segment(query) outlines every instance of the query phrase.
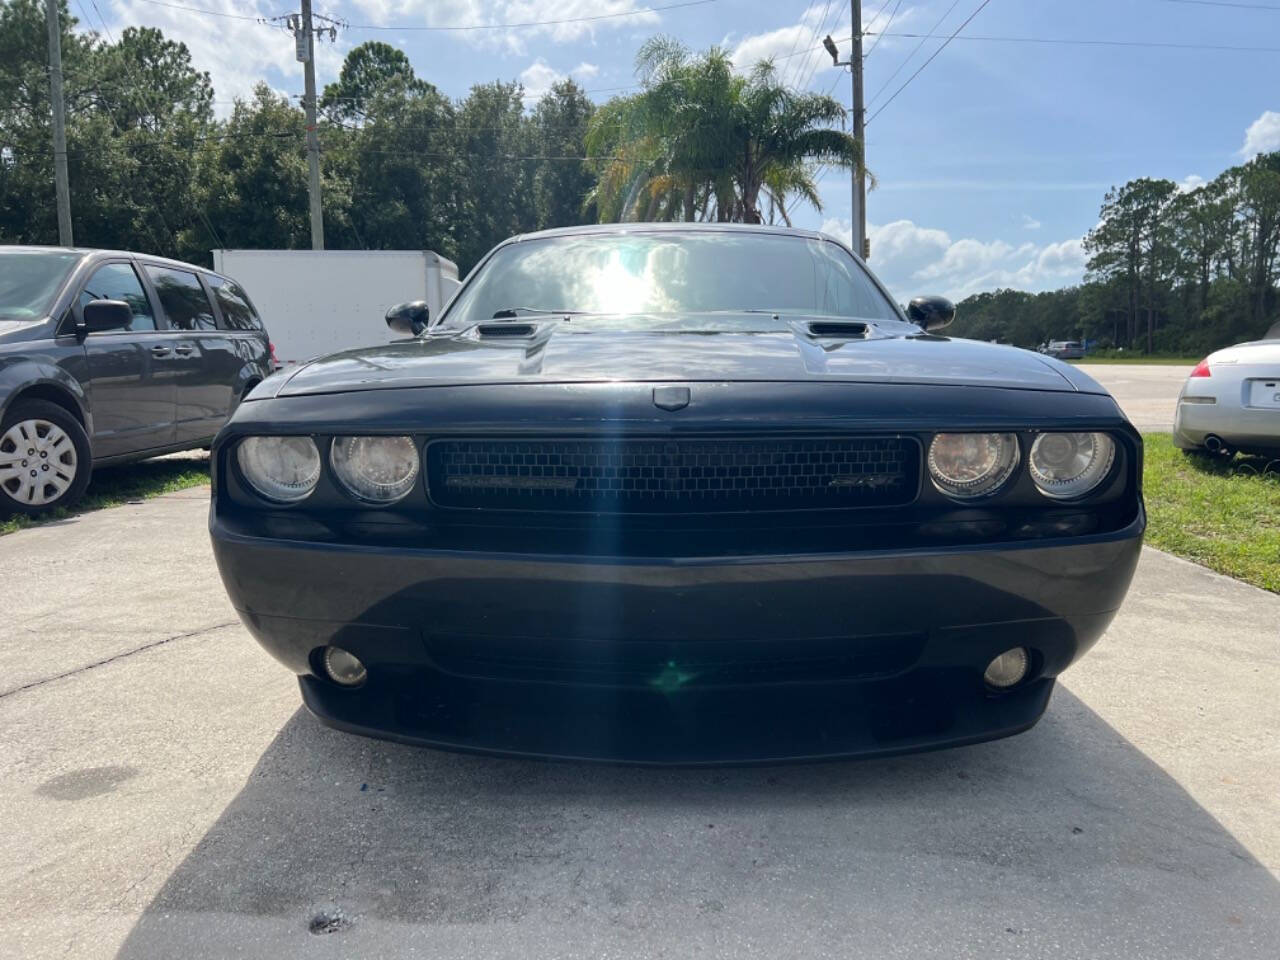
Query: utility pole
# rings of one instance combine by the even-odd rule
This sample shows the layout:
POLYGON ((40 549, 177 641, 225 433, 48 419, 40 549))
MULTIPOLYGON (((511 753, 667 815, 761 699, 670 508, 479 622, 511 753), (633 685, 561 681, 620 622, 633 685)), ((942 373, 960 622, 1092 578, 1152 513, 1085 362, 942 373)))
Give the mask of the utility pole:
POLYGON ((74 246, 70 209, 69 184, 66 153, 65 112, 60 45, 60 20, 57 0, 46 0, 46 17, 48 33, 50 86, 53 121, 54 166, 59 237, 59 244, 66 247, 74 246))
POLYGON ((324 236, 321 194, 320 161, 316 114, 317 106, 314 59, 314 40, 317 34, 323 36, 327 34, 331 42, 335 39, 339 22, 323 16, 312 17, 311 0, 301 0, 301 13, 274 19, 283 19, 295 37, 296 59, 304 65, 304 104, 309 175, 308 189, 312 250, 324 250, 324 236), (314 19, 322 20, 326 25, 316 29, 314 19))
POLYGON ((853 135, 863 149, 863 158, 853 171, 851 220, 853 227, 855 249, 867 260, 870 256, 869 241, 866 234, 865 183, 865 120, 863 78, 863 44, 861 10, 861 0, 851 0, 852 35, 851 74, 852 81, 853 135))
POLYGON ((851 208, 852 246, 864 259, 870 259, 870 245, 866 233, 865 188, 865 170, 866 150, 864 133, 865 123, 863 80, 863 53, 861 15, 861 0, 851 0, 852 38, 852 48, 849 61, 841 61, 836 43, 829 34, 822 43, 837 67, 846 66, 850 68, 852 87, 851 96, 853 136, 863 150, 862 162, 856 165, 852 172, 851 208))

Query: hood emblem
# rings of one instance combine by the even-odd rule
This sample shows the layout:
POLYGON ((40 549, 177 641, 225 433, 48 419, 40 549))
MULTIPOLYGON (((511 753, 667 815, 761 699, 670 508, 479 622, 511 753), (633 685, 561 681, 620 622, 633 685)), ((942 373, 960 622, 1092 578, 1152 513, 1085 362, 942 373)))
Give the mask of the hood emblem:
POLYGON ((653 388, 653 404, 662 410, 673 411, 683 409, 689 405, 691 398, 690 387, 666 386, 653 388))

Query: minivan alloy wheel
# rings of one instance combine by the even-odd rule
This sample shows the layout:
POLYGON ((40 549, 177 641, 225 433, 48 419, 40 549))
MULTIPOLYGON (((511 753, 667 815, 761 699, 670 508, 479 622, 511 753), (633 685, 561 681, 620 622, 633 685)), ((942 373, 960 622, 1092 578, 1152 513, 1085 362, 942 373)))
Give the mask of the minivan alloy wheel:
POLYGON ((26 419, 12 424, 0 437, 0 486, 9 497, 23 505, 36 506, 47 505, 61 498, 74 483, 78 467, 76 448, 71 438, 59 425, 45 419, 26 419))

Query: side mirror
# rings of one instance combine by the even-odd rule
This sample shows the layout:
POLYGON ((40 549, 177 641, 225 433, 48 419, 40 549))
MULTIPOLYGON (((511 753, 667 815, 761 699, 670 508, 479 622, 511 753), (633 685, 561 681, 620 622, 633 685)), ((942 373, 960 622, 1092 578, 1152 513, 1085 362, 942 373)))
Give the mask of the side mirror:
POLYGON ((954 320, 956 309, 952 302, 942 296, 920 296, 911 300, 907 309, 907 314, 910 320, 920 326, 924 331, 929 332, 946 327, 954 320))
POLYGON ((390 308, 385 315, 387 326, 394 332, 415 337, 421 334, 428 326, 429 312, 428 304, 424 301, 418 300, 398 304, 390 308))
POLYGON ((89 333, 122 329, 129 327, 133 320, 133 311, 128 303, 118 300, 97 299, 85 304, 82 310, 82 322, 78 329, 85 334, 89 333))

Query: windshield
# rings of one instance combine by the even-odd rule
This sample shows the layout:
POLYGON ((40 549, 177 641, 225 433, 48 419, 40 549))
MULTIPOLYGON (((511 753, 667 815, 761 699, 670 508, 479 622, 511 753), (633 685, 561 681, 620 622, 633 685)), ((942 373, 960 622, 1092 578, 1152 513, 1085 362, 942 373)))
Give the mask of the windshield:
POLYGON ((461 293, 442 322, 452 327, 537 311, 596 314, 681 315, 749 311, 886 320, 899 319, 892 305, 851 256, 836 243, 790 235, 723 231, 700 233, 583 234, 521 241, 500 248, 461 293))
POLYGON ((14 252, 0 254, 0 320, 24 320, 41 318, 47 315, 53 299, 69 272, 82 257, 81 253, 49 251, 34 252, 14 252))

